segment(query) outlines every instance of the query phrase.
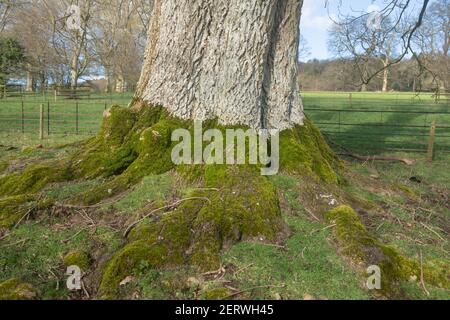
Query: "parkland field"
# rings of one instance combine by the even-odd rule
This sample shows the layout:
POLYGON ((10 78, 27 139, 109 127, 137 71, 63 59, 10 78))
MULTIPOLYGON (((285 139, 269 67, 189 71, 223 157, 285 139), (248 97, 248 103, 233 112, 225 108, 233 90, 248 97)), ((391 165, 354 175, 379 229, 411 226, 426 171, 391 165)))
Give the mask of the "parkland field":
MULTIPOLYGON (((429 93, 417 96, 410 94, 302 93, 306 113, 321 129, 336 150, 349 150, 362 154, 394 153, 416 160, 412 166, 396 161, 359 161, 345 157, 345 169, 341 174, 343 183, 337 188, 284 173, 270 178, 279 195, 283 219, 291 234, 281 246, 244 240, 222 253, 221 259, 223 266, 217 273, 203 274, 188 266, 171 269, 154 269, 144 263, 129 272, 134 275, 125 279, 119 293, 124 299, 242 299, 246 300, 277 299, 381 299, 376 293, 365 288, 366 275, 364 270, 344 257, 335 240, 333 225, 322 219, 323 209, 329 207, 330 196, 339 204, 349 203, 357 209, 365 227, 376 238, 413 260, 436 266, 447 266, 450 260, 449 219, 450 172, 448 168, 450 145, 450 110, 448 101, 436 102, 429 93), (436 126, 435 138, 436 156, 432 163, 425 161, 431 126, 434 122, 436 126), (224 284, 230 284, 233 289, 223 288, 224 284)), ((170 172, 162 175, 150 175, 120 196, 88 208, 57 207, 25 217, 10 231, 0 229, 0 283, 15 278, 34 286, 42 299, 80 300, 95 297, 104 263, 127 243, 123 237, 124 227, 137 220, 152 206, 162 206, 187 197, 198 186, 182 181, 176 173, 170 172), (67 281, 65 258, 75 252, 88 253, 91 260, 84 279, 87 291, 71 292, 63 285, 67 281)), ((5 175, 20 171, 28 165, 65 158, 78 147, 70 143, 85 139, 99 131, 104 109, 114 104, 127 106, 132 94, 119 95, 94 95, 79 101, 38 96, 0 98, 0 171, 5 175), (43 140, 39 135, 42 128, 43 140)), ((107 183, 109 177, 50 184, 39 195, 60 204, 70 203, 71 199, 107 183)), ((449 299, 449 291, 411 277, 407 282, 398 284, 398 297, 402 299, 449 299)))
MULTIPOLYGON (((450 152, 450 105, 448 96, 442 96, 439 100, 431 93, 414 94, 410 93, 353 93, 305 92, 302 96, 306 113, 322 131, 332 145, 363 154, 377 154, 389 152, 405 152, 426 153, 429 144, 431 127, 434 123, 436 129, 433 140, 436 154, 450 152)), ((0 144, 13 145, 57 144, 71 142, 93 135, 100 129, 103 111, 112 105, 127 106, 132 98, 132 93, 116 94, 93 94, 78 100, 55 96, 51 93, 43 94, 27 94, 9 93, 6 98, 0 99, 0 144), (42 130, 43 140, 39 138, 42 130)))

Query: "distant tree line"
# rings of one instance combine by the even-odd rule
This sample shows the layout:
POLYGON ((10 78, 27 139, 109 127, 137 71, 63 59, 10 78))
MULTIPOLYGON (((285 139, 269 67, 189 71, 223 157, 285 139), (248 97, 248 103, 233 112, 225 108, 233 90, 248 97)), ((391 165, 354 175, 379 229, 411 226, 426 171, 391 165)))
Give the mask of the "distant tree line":
MULTIPOLYGON (((76 1, 66 0, 0 0, 0 36, 3 42, 13 41, 24 52, 21 61, 16 60, 16 70, 9 68, 8 75, 9 80, 19 79, 24 83, 27 91, 43 89, 51 85, 64 86, 75 88, 84 77, 94 75, 105 77, 105 91, 124 91, 134 86, 139 77, 146 43, 146 36, 153 0, 80 0, 76 1), (70 10, 74 5, 78 6, 74 10, 70 10)), ((7 80, 3 75, 3 81, 7 80)))
POLYGON ((450 59, 449 55, 450 39, 450 0, 425 0, 421 3, 420 10, 406 10, 410 1, 406 3, 396 0, 386 2, 387 4, 380 12, 347 14, 339 14, 329 31, 328 49, 334 56, 333 60, 323 61, 312 60, 300 64, 300 86, 305 90, 358 91, 434 91, 438 93, 448 90, 450 78, 450 59))
MULTIPOLYGON (((93 75, 103 77, 103 90, 121 92, 132 89, 139 78, 143 62, 147 33, 154 0, 0 0, 0 86, 15 79, 24 85, 28 92, 55 86, 77 87, 81 80, 93 75), (75 3, 79 12, 69 10, 75 3)), ((333 59, 325 61, 312 60, 300 64, 299 82, 302 90, 358 91, 425 91, 446 92, 450 85, 450 0, 420 0, 419 11, 407 8, 416 6, 406 5, 400 0, 391 0, 381 11, 373 24, 369 23, 371 13, 339 14, 329 32, 328 50, 334 55, 333 59)), ((309 53, 307 47, 301 39, 300 56, 304 61, 309 53)))
MULTIPOLYGON (((358 72, 354 67, 351 59, 338 58, 330 60, 320 60, 314 59, 307 62, 300 62, 299 69, 300 69, 299 80, 301 89, 305 91, 362 91, 360 79, 358 72)), ((364 87, 365 91, 403 91, 407 92, 428 91, 435 91, 436 85, 434 77, 431 73, 421 71, 417 63, 414 59, 406 59, 388 68, 389 74, 388 80, 386 85, 382 74, 375 77, 364 87)), ((373 59, 368 62, 374 69, 379 67, 377 59, 373 59)))

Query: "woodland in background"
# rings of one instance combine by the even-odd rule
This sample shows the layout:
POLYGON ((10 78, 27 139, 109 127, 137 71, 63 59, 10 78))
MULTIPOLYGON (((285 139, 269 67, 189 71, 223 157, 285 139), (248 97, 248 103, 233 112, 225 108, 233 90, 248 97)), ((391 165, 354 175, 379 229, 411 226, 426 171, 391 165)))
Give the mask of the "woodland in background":
MULTIPOLYGON (((51 85, 76 87, 83 78, 99 76, 106 79, 105 91, 121 91, 131 90, 139 77, 146 41, 146 33, 153 0, 126 1, 122 0, 87 0, 79 3, 81 14, 79 31, 67 28, 68 9, 73 2, 66 0, 23 0, 19 1, 4 0, 0 2, 0 38, 13 39, 23 48, 24 56, 19 68, 4 67, 1 73, 7 73, 10 84, 26 84, 26 91, 42 90, 51 85)), ((11 61, 7 57, 3 61, 11 61)))
MULTIPOLYGON (((66 23, 68 16, 67 8, 73 3, 69 0, 26 0, 20 1, 0 0, 0 31, 4 42, 16 42, 24 51, 18 55, 23 59, 17 60, 17 51, 3 60, 0 70, 0 87, 4 78, 11 84, 21 84, 29 91, 36 91, 54 85, 74 88, 85 79, 102 77, 102 84, 96 86, 100 91, 111 92, 134 91, 143 62, 147 31, 154 0, 125 1, 121 0, 88 0, 80 2, 81 16, 81 31, 68 30, 66 23), (6 68, 6 61, 14 66, 6 68)), ((328 47, 334 58, 321 61, 314 59, 300 63, 300 89, 307 91, 423 91, 444 92, 448 90, 450 75, 449 49, 450 43, 450 0, 437 0, 430 3, 422 24, 412 39, 409 50, 405 50, 402 35, 408 29, 388 14, 382 21, 380 28, 372 31, 367 25, 367 15, 340 15, 329 31, 328 47), (405 56, 406 51, 411 52, 405 56)), ((304 61, 308 59, 307 41, 301 39, 300 57, 304 61)))

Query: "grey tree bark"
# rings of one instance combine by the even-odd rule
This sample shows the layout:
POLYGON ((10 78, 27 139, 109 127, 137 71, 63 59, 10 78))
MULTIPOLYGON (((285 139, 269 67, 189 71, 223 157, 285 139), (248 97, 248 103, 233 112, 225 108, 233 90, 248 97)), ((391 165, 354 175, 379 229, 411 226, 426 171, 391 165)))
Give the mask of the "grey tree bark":
POLYGON ((156 0, 152 14, 143 70, 137 88, 136 97, 150 104, 164 106, 175 116, 185 119, 194 119, 203 120, 217 117, 221 123, 226 125, 241 124, 257 129, 276 129, 283 130, 298 124, 303 124, 303 108, 299 93, 297 78, 298 69, 299 25, 303 0, 156 0))

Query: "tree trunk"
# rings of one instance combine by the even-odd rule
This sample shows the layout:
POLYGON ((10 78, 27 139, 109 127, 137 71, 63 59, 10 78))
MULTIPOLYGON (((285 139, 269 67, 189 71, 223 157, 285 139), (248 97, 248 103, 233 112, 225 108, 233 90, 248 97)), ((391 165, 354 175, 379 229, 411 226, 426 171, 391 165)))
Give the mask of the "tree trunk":
POLYGON ((367 84, 365 83, 364 82, 361 86, 360 91, 363 92, 367 92, 368 88, 367 90, 367 84))
POLYGON ((127 83, 124 78, 121 74, 119 74, 116 80, 115 91, 117 93, 123 93, 127 91, 127 83))
POLYGON ((76 89, 77 88, 79 72, 79 65, 78 61, 79 57, 79 49, 77 48, 76 47, 75 52, 72 58, 70 73, 70 84, 72 89, 76 89))
POLYGON ((388 89, 389 71, 387 67, 389 63, 388 57, 386 57, 386 58, 383 62, 385 68, 383 72, 383 83, 382 92, 387 92, 388 90, 388 89))
POLYGON ((153 105, 163 105, 172 115, 185 119, 205 119, 218 118, 221 124, 229 125, 238 124, 247 125, 256 129, 266 128, 283 130, 302 123, 304 118, 297 80, 298 69, 299 25, 303 0, 278 0, 256 1, 226 0, 155 0, 149 32, 149 44, 146 49, 145 62, 135 97, 153 105))
POLYGON ((27 76, 26 88, 26 92, 33 92, 35 87, 35 82, 34 75, 31 71, 31 67, 32 66, 28 65, 27 76))

